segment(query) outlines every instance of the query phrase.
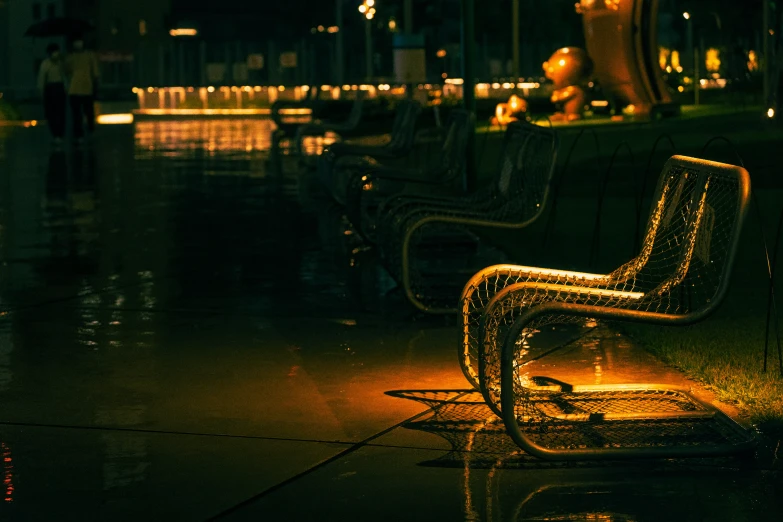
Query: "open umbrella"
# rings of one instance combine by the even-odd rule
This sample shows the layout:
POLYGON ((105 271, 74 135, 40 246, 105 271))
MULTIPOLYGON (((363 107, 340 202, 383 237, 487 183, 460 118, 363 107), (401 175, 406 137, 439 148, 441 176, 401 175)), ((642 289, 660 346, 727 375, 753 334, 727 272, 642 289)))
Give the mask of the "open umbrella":
POLYGON ((85 21, 77 19, 60 17, 46 19, 30 26, 25 33, 25 36, 32 37, 57 37, 59 36, 72 37, 80 36, 87 32, 93 30, 93 26, 89 23, 85 21))

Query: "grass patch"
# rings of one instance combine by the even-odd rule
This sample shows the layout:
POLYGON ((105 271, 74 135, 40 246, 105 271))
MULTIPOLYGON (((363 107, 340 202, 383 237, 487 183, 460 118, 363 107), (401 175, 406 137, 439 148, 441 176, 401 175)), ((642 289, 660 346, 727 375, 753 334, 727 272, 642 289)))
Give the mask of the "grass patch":
POLYGON ((776 356, 771 357, 768 372, 763 372, 764 319, 760 318, 738 317, 733 318, 721 313, 720 319, 712 318, 700 324, 683 328, 665 328, 630 325, 624 325, 623 329, 642 346, 667 363, 676 367, 713 390, 721 401, 734 404, 755 424, 763 428, 783 422, 783 380, 778 372, 776 356))

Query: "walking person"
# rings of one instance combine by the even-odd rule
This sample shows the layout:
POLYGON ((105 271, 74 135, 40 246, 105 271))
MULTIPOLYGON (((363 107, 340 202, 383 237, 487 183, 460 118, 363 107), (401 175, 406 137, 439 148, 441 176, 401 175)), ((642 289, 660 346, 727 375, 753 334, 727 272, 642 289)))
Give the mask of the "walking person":
POLYGON ((73 121, 74 137, 77 143, 82 143, 84 138, 84 120, 86 119, 87 129, 92 135, 95 125, 95 112, 94 105, 99 73, 97 58, 94 52, 84 49, 84 41, 79 39, 74 41, 72 45, 73 49, 66 62, 66 68, 70 82, 68 91, 73 121))
POLYGON ((58 44, 52 43, 47 48, 48 57, 41 64, 38 77, 38 86, 43 98, 44 112, 53 140, 54 145, 58 146, 62 144, 65 132, 66 114, 66 94, 64 60, 58 44))

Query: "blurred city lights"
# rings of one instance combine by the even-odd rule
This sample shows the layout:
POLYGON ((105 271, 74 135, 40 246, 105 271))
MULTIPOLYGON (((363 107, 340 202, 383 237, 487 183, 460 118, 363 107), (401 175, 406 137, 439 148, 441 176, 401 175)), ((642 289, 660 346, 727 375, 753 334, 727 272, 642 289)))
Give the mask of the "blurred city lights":
POLYGON ((189 36, 196 36, 198 33, 197 29, 193 28, 179 28, 177 29, 172 29, 168 32, 172 37, 189 36))
POLYGON ((104 114, 97 116, 96 120, 98 124, 104 125, 121 124, 129 124, 133 123, 134 119, 133 114, 129 113, 124 113, 120 114, 104 114))

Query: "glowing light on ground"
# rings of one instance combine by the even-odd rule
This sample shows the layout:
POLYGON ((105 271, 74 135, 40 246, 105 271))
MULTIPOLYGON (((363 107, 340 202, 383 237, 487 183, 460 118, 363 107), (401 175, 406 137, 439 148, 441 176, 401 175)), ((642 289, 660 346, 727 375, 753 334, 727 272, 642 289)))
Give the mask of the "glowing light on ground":
POLYGON ((98 124, 105 125, 126 124, 130 124, 134 122, 134 117, 132 113, 124 113, 122 114, 102 114, 98 116, 96 120, 98 124))

